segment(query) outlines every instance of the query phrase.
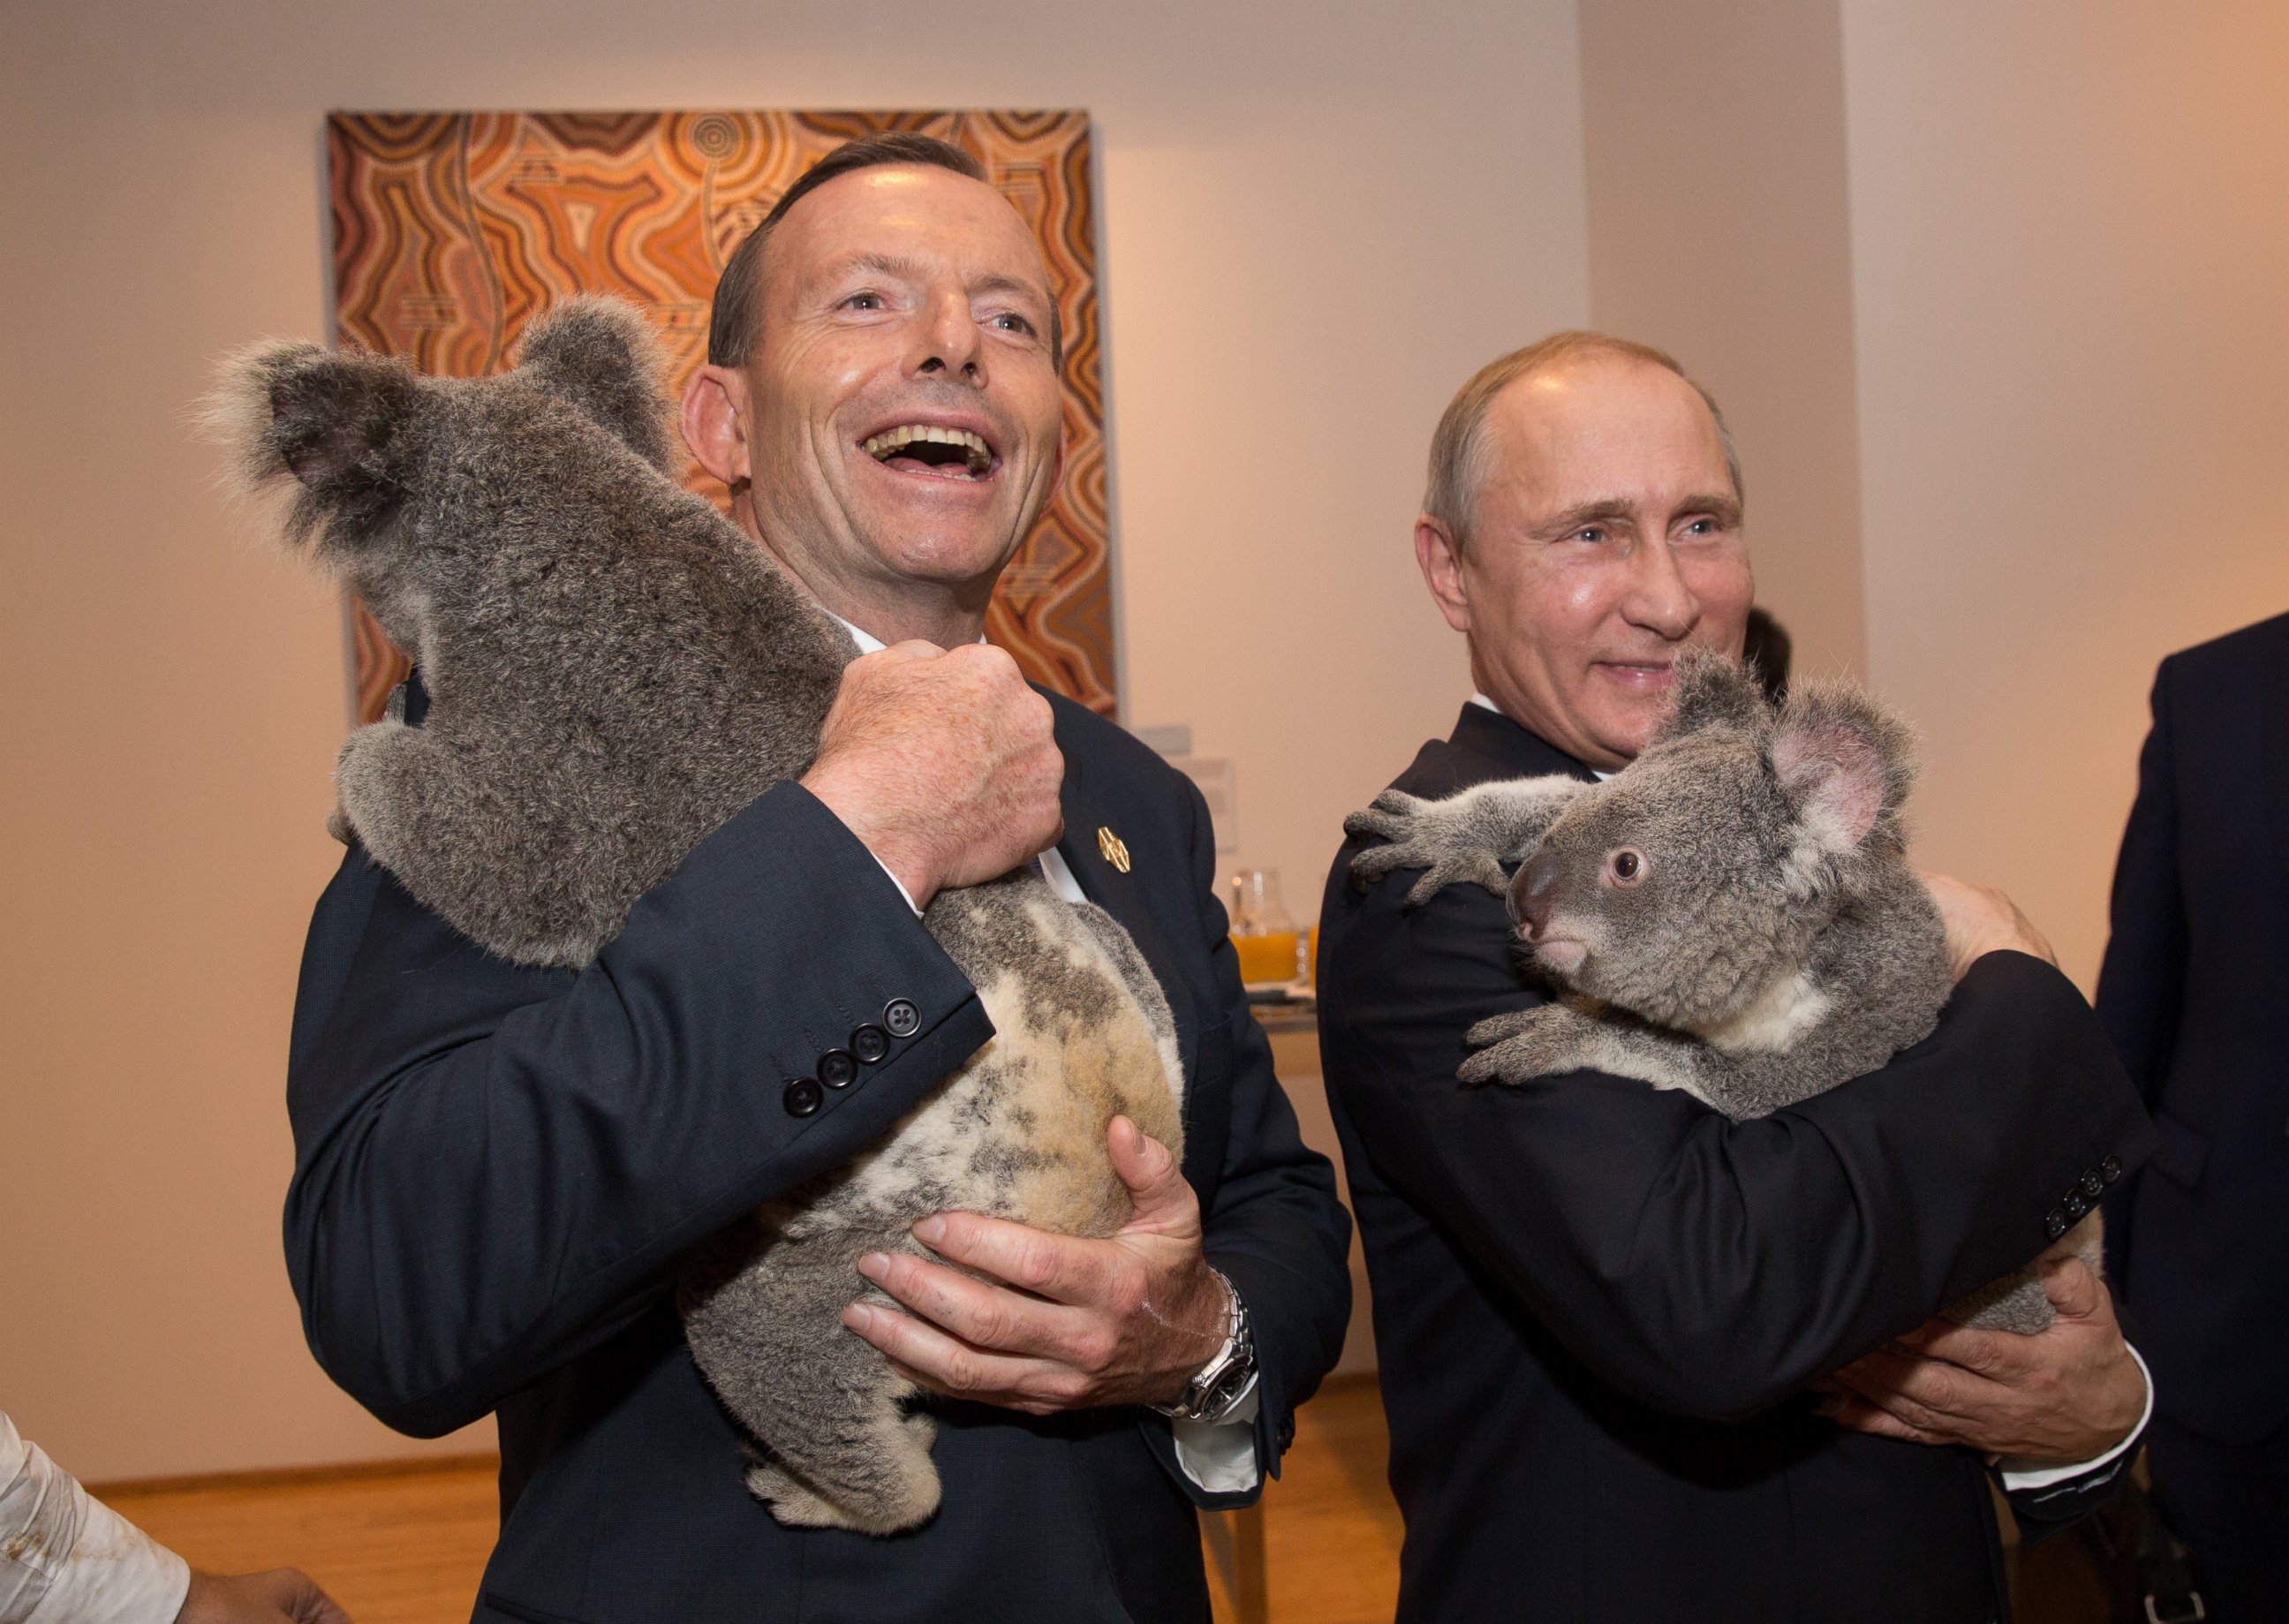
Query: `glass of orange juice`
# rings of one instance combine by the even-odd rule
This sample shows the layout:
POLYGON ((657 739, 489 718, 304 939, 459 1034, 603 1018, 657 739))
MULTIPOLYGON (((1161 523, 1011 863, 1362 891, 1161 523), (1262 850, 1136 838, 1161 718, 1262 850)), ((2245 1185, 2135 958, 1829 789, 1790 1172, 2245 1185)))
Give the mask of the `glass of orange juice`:
POLYGON ((1232 877, 1231 934, 1245 983, 1288 983, 1298 975, 1298 932, 1280 897, 1277 870, 1245 870, 1232 877))

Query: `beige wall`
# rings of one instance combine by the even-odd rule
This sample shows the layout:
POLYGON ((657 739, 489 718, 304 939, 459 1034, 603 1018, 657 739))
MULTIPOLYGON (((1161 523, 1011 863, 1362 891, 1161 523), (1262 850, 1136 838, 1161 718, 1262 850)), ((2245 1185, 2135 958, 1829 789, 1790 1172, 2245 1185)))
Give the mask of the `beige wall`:
POLYGON ((1860 498, 1841 44, 1836 0, 1740 0, 1724 6, 1679 5, 1675 0, 1583 0, 1580 10, 1591 318, 1598 328, 1667 348, 1719 398, 1743 461, 1749 539, 1759 599, 1791 631, 1798 673, 1862 673, 1865 645, 1860 551, 1860 498))
POLYGON ((2289 525, 2281 503, 2289 424, 2289 12, 2262 0, 2157 8, 2131 0, 1992 5, 1969 0, 1846 0, 1845 29, 1870 673, 1926 729, 1929 772, 1920 793, 1921 855, 1936 865, 2005 884, 2050 932, 2070 972, 2090 985, 2103 943, 2106 886, 2128 804, 2153 665, 2165 652, 2289 608, 2289 525))
POLYGON ((319 829, 343 715, 340 629, 330 599, 236 537, 179 418, 217 352, 265 333, 319 334, 324 319, 319 120, 328 107, 1085 105, 1099 120, 1128 694, 1133 720, 1192 723, 1199 749, 1237 760, 1247 861, 1278 864, 1306 918, 1339 820, 1448 721, 1464 686, 1459 650, 1423 601, 1406 549, 1431 423, 1448 392, 1487 354, 1587 314, 1572 7, 1563 0, 1489 0, 1423 12, 1374 4, 984 4, 944 28, 824 9, 722 4, 57 4, 0 8, 1 544, 7 549, 0 827, 4 847, 0 1226, 11 1253, 0 1335, 0 1405, 79 1472, 100 1478, 373 1456, 405 1447, 331 1389, 304 1351, 280 1259, 277 1211, 291 1161, 279 1093, 299 937, 338 853, 319 829))

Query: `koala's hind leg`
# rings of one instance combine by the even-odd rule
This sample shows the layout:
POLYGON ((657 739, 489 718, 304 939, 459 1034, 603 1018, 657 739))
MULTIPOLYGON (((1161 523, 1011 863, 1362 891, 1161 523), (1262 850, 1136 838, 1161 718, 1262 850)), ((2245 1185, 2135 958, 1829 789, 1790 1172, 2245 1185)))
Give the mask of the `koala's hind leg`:
POLYGON ((841 1309, 865 1294, 854 1263, 862 1252, 884 1246, 888 1238, 845 1231, 798 1241, 779 1241, 685 1290, 684 1328, 695 1361, 726 1408, 770 1453, 752 1464, 746 1481, 783 1524, 888 1534, 925 1522, 937 1509, 941 1485, 929 1453, 936 1428, 929 1417, 906 1410, 916 1389, 874 1349, 840 1324, 841 1309))
POLYGON ((2033 1335, 2049 1328, 2057 1316, 2044 1287, 2043 1265, 2071 1256, 2080 1259, 2096 1278, 2103 1278, 2102 1215, 2093 1211, 2032 1263, 1985 1286, 1943 1310, 1941 1317, 1967 1327, 2033 1335))

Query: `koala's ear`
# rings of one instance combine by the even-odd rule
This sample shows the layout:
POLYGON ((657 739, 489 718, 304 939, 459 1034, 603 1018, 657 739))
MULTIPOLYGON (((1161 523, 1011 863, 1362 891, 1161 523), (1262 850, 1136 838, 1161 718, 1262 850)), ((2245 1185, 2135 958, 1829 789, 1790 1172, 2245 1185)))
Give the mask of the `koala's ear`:
POLYGON ((285 529, 290 545, 298 545, 323 527, 331 537, 349 538, 372 531, 401 505, 410 486, 412 432, 422 405, 420 381, 403 362, 361 353, 335 354, 307 343, 271 342, 239 353, 224 361, 219 386, 204 402, 206 427, 235 454, 238 482, 251 494, 298 483, 300 488, 285 529))
POLYGON ((1903 842, 1900 817, 1915 774, 1912 736, 1907 727, 1862 692, 1844 684, 1816 684, 1792 690, 1779 719, 1771 746, 1773 768, 1809 832, 1821 846, 1838 855, 1862 848, 1879 832, 1894 848, 1903 842))
POLYGON ((659 382, 664 362, 652 323, 633 305, 620 299, 585 295, 562 302, 535 320, 526 330, 518 379, 567 402, 621 440, 663 473, 674 475, 673 449, 667 427, 666 403, 659 382))
POLYGON ((1681 736, 1710 727, 1729 725, 1753 728, 1769 718, 1770 707, 1754 672, 1743 662, 1706 648, 1688 648, 1679 653, 1675 665, 1669 713, 1656 741, 1681 736))

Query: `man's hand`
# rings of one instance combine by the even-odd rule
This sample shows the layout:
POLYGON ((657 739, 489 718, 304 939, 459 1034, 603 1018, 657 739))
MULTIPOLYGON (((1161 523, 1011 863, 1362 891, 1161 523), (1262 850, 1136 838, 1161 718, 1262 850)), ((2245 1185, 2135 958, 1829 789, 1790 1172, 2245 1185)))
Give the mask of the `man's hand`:
POLYGON ((2006 894, 1997 888, 1970 884, 1942 874, 1921 873, 1922 880, 1938 908, 1945 932, 1952 980, 1959 982, 1978 958, 1992 951, 2009 950, 2028 953, 2056 967, 2056 957, 2048 942, 2006 894))
POLYGON ((946 650, 913 641, 863 656, 849 665, 822 729, 819 756, 801 782, 839 816, 902 883, 919 909, 940 888, 979 883, 1007 872, 1056 842, 1063 829, 1058 798, 1063 769, 1048 703, 1028 687, 1008 653, 983 643, 946 650))
POLYGON ((1988 1455, 2037 1466, 2070 1465, 2102 1455, 2127 1437, 2145 1408, 2146 1380, 2123 1340, 2108 1290, 2078 1259, 2068 1258, 2046 1272, 2045 1288, 2059 1317, 2049 1329, 2032 1336, 1964 1328, 1938 1318, 1838 1372, 1835 1379, 1850 1391, 1835 1420, 1861 1431, 1924 1444, 1967 1445, 1988 1455))
POLYGON ((290 1567, 257 1573, 221 1576, 194 1572, 175 1624, 350 1624, 348 1618, 303 1572, 290 1567))
POLYGON ((1174 1403, 1222 1344, 1227 1331, 1227 1294, 1205 1262, 1198 1200, 1170 1151, 1123 1117, 1115 1117, 1107 1135, 1113 1166, 1131 1192, 1134 1210, 1127 1224, 1107 1240, 1075 1239, 963 1212, 936 1214, 914 1225, 914 1235, 940 1255, 1008 1286, 974 1278, 912 1254, 870 1254, 859 1262, 860 1273, 920 1318, 860 1302, 844 1310, 843 1322, 923 1385, 942 1393, 1040 1414, 1099 1405, 1174 1403))

